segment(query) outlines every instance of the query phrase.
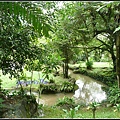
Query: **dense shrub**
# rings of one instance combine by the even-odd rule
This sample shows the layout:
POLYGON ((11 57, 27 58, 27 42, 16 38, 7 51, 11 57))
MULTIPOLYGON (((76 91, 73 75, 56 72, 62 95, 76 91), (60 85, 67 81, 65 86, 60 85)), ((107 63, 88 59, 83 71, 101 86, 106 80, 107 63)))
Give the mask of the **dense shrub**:
POLYGON ((70 82, 66 81, 62 83, 64 84, 61 85, 61 87, 60 91, 63 92, 70 92, 74 91, 74 84, 70 82))
POLYGON ((115 86, 109 87, 109 90, 107 92, 107 98, 108 102, 109 102, 113 105, 119 104, 120 102, 120 89, 116 86, 118 85, 113 85, 115 86))
POLYGON ((64 96, 63 98, 59 98, 56 103, 55 106, 58 106, 62 108, 67 109, 74 108, 76 106, 75 101, 73 98, 71 98, 64 96))
POLYGON ((87 69, 92 69, 93 65, 93 61, 87 61, 86 64, 87 69))
POLYGON ((115 84, 117 82, 116 78, 116 74, 112 72, 110 73, 103 74, 103 72, 97 72, 97 73, 85 70, 86 69, 77 69, 79 70, 74 70, 74 73, 77 73, 85 75, 90 77, 103 83, 109 86, 112 86, 114 82, 115 84))
POLYGON ((41 84, 42 89, 42 93, 48 93, 46 94, 51 93, 64 92, 68 93, 69 92, 74 92, 75 90, 75 85, 76 87, 75 83, 69 82, 70 81, 65 81, 60 85, 58 85, 54 83, 50 84, 41 84))

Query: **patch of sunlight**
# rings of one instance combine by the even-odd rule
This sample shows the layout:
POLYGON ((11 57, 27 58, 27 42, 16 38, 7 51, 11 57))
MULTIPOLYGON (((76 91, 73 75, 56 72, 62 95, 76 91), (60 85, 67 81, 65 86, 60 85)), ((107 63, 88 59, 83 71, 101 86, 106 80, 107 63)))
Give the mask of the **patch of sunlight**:
POLYGON ((93 65, 93 67, 112 67, 112 63, 110 62, 94 62, 93 65))

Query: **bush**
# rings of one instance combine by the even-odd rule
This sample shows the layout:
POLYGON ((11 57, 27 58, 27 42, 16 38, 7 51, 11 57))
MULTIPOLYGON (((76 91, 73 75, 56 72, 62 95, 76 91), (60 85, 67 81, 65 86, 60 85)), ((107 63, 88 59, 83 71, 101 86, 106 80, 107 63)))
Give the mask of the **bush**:
POLYGON ((97 73, 85 70, 86 69, 81 69, 77 70, 74 70, 73 73, 80 74, 82 74, 90 77, 105 84, 109 86, 112 86, 114 82, 115 85, 117 83, 116 78, 116 74, 112 72, 111 71, 105 74, 102 73, 104 72, 97 72, 97 73))
POLYGON ((55 105, 55 106, 59 106, 63 108, 67 108, 68 109, 73 108, 77 105, 75 105, 75 100, 72 98, 71 98, 64 96, 65 97, 61 98, 58 99, 56 104, 55 105))
POLYGON ((120 90, 117 86, 117 85, 112 86, 114 87, 110 87, 107 93, 107 98, 108 102, 109 102, 113 105, 119 104, 120 102, 120 90))
POLYGON ((93 61, 87 61, 86 64, 87 69, 92 69, 93 65, 93 61))
POLYGON ((61 85, 60 91, 63 92, 69 92, 74 91, 74 83, 68 82, 70 81, 66 81, 62 83, 64 84, 61 85))

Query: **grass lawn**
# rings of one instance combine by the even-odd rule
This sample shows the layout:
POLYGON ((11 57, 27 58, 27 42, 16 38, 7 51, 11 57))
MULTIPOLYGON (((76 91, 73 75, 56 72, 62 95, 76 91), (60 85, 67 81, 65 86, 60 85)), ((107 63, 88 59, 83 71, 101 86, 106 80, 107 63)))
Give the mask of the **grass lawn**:
MULTIPOLYGON (((2 85, 0 86, 4 89, 12 89, 16 88, 16 84, 17 80, 16 78, 12 78, 12 81, 9 77, 10 75, 9 74, 5 75, 3 75, 1 69, 0 72, 0 76, 1 74, 0 78, 2 81, 2 85)), ((58 76, 54 77, 53 74, 49 74, 49 77, 54 79, 56 84, 60 84, 66 80, 67 79, 65 79, 60 76, 58 76)), ((37 71, 34 71, 33 74, 33 80, 37 80, 38 81, 39 80, 39 76, 37 71)), ((31 73, 28 71, 26 71, 26 76, 29 77, 31 76, 31 73)), ((38 85, 36 84, 32 84, 32 88, 38 88, 38 85)), ((44 78, 42 73, 40 73, 40 78, 44 78)), ((46 79, 47 81, 47 78, 46 79)), ((28 86, 29 88, 29 85, 28 86)))
MULTIPOLYGON (((93 68, 99 67, 98 68, 108 67, 112 67, 112 63, 110 62, 93 62, 93 68)), ((78 66, 82 67, 86 67, 86 66, 85 62, 80 61, 80 63, 78 64, 69 64, 70 67, 80 67, 78 66)))
MULTIPOLYGON (((41 118, 70 118, 70 115, 66 114, 62 109, 56 107, 56 108, 51 107, 53 106, 43 106, 44 112, 44 116, 41 118)), ((98 108, 97 108, 95 116, 95 118, 120 118, 120 112, 114 112, 114 108, 112 107, 100 107, 98 108)), ((76 112, 73 118, 88 118, 92 119, 93 117, 92 110, 87 110, 87 107, 82 107, 84 108, 81 108, 77 111, 76 112)), ((70 113, 69 110, 68 112, 70 113)))
MULTIPOLYGON (((2 88, 7 89, 11 89, 16 87, 17 78, 16 80, 16 78, 12 78, 12 81, 9 77, 10 75, 9 74, 5 75, 3 75, 1 69, 0 71, 0 76, 1 74, 0 78, 2 81, 2 88)), ((39 76, 37 71, 34 71, 33 74, 33 80, 39 80, 39 76)), ((26 71, 26 76, 29 77, 31 76, 31 73, 28 71, 26 71)), ((43 75, 41 72, 40 74, 40 78, 44 78, 42 77, 43 75)), ((33 87, 37 86, 33 84, 33 87)), ((51 73, 49 76, 52 77, 51 73)))

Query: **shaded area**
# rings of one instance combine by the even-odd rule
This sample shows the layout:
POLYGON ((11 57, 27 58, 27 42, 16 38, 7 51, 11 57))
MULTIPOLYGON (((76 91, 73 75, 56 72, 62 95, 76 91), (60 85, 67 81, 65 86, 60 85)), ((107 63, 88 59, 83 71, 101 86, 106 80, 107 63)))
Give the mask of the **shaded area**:
POLYGON ((27 95, 21 96, 20 95, 14 96, 11 95, 6 97, 5 96, 1 96, 3 100, 3 105, 5 105, 1 107, 0 112, 0 117, 3 118, 32 118, 36 116, 37 115, 39 115, 38 110, 38 105, 34 96, 27 95))

